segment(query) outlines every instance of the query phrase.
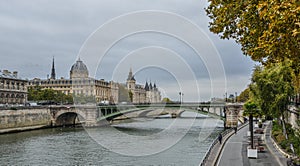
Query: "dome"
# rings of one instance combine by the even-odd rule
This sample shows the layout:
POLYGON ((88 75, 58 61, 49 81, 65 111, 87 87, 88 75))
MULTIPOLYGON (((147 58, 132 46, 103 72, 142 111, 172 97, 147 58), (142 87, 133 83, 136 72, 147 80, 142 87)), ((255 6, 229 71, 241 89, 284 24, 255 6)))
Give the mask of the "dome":
POLYGON ((87 78, 89 74, 88 75, 88 70, 86 65, 85 65, 79 58, 74 65, 73 63, 73 67, 72 65, 70 72, 70 76, 71 80, 73 78, 87 78))

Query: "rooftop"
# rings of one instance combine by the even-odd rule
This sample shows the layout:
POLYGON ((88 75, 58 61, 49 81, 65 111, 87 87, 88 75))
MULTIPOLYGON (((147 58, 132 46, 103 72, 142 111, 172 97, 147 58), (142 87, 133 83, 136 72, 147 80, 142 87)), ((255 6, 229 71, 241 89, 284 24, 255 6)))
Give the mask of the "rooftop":
POLYGON ((19 78, 18 77, 18 72, 16 71, 11 72, 7 70, 3 70, 2 72, 0 69, 0 76, 1 78, 16 79, 21 79, 19 78))

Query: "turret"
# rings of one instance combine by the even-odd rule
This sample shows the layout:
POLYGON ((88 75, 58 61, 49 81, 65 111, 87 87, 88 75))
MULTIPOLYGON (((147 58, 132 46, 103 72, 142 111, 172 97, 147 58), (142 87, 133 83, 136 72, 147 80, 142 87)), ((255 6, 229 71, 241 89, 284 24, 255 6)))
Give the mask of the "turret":
POLYGON ((53 56, 52 68, 51 72, 51 76, 50 79, 56 79, 55 69, 54 58, 53 56))

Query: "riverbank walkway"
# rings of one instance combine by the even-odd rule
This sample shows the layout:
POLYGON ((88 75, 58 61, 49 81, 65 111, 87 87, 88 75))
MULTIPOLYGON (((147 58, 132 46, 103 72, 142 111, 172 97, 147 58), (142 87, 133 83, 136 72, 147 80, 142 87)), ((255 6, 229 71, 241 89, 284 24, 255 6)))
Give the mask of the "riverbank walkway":
POLYGON ((270 123, 269 121, 265 123, 265 128, 264 133, 262 137, 265 150, 264 152, 259 152, 258 154, 258 158, 256 159, 249 159, 247 156, 247 149, 248 143, 247 132, 249 129, 249 124, 245 127, 240 129, 237 133, 232 135, 226 142, 220 155, 219 161, 215 164, 221 166, 262 166, 285 166, 287 162, 287 158, 286 158, 280 153, 277 150, 272 143, 270 136, 271 134, 271 121, 270 123))

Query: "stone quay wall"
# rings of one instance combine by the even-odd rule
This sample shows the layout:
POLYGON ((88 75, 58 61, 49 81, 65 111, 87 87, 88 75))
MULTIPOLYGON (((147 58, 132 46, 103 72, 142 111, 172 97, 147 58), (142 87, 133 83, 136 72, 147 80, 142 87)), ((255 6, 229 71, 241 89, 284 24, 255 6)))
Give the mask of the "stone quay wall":
POLYGON ((51 122, 51 118, 50 109, 48 108, 44 108, 40 107, 42 108, 34 108, 12 109, 4 108, 0 109, 0 134, 3 133, 16 132, 20 131, 36 129, 40 128, 49 127, 52 125, 51 122))

